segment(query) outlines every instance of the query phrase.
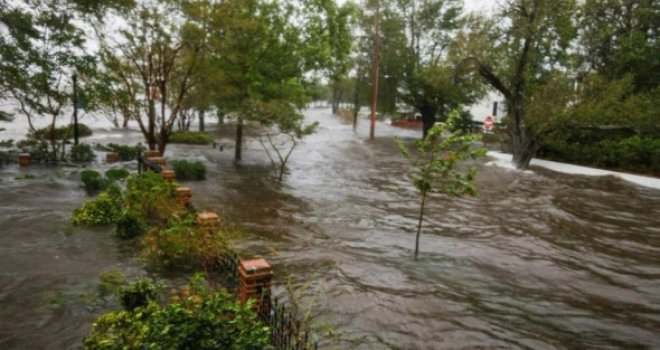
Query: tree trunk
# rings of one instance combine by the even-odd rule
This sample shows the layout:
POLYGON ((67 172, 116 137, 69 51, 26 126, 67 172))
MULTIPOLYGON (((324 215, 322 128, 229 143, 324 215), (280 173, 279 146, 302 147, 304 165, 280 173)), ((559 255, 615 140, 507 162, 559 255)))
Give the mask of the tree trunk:
POLYGON ((512 144, 513 161, 517 169, 523 170, 527 168, 538 149, 538 144, 529 133, 522 124, 522 111, 521 111, 513 105, 511 109, 511 122, 509 125, 509 133, 512 144))
POLYGON ((423 128, 423 138, 427 138, 426 137, 429 131, 433 126, 435 124, 436 120, 437 109, 429 106, 425 106, 419 109, 422 116, 423 128))
POLYGON ((422 198, 420 210, 419 219, 417 229, 416 238, 414 255, 414 259, 417 260, 418 257, 419 245, 420 238, 423 219, 425 204, 426 196, 426 192, 422 192, 422 198))
POLYGON ((236 130, 236 134, 235 155, 235 161, 240 161, 241 159, 241 149, 242 145, 243 129, 243 119, 239 116, 236 130))
POLYGON ((205 130, 205 120, 204 122, 205 115, 205 111, 203 110, 199 110, 198 114, 199 120, 199 130, 200 132, 204 132, 205 130))
POLYGON ((335 82, 333 85, 332 92, 332 113, 336 115, 339 113, 339 105, 341 97, 341 94, 338 85, 339 84, 335 82))

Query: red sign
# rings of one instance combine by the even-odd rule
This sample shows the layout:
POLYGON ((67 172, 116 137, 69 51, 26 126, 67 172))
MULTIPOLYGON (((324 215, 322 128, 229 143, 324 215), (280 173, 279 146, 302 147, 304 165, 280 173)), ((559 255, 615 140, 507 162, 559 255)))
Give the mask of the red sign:
POLYGON ((483 126, 485 130, 490 131, 492 130, 493 126, 493 119, 490 115, 485 118, 483 126))

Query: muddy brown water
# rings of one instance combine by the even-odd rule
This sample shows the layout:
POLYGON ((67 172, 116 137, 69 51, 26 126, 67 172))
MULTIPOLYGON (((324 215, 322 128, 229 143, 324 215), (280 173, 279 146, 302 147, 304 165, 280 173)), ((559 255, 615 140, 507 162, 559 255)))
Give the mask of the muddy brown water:
MULTIPOLYGON (((307 110, 308 119, 322 122, 319 132, 308 139, 294 154, 283 184, 276 184, 260 145, 251 138, 246 142, 243 162, 238 166, 232 161, 233 151, 227 134, 214 132, 216 139, 228 145, 224 150, 195 146, 171 146, 167 158, 199 160, 207 164, 208 180, 190 183, 196 207, 215 210, 240 223, 254 235, 238 243, 242 256, 264 255, 272 262, 278 275, 276 293, 283 296, 285 272, 306 286, 302 305, 317 300, 311 311, 315 324, 331 327, 334 337, 322 339, 321 348, 392 349, 504 348, 509 349, 660 348, 660 191, 633 185, 611 177, 565 175, 540 168, 520 173, 486 161, 477 161, 479 197, 450 200, 437 196, 431 199, 425 219, 419 261, 412 261, 412 251, 419 199, 407 180, 406 167, 394 144, 394 137, 412 138, 417 132, 378 125, 378 140, 366 141, 367 125, 362 121, 357 131, 329 115, 328 110, 307 110)), ((65 220, 85 196, 77 181, 76 169, 36 167, 22 169, 12 166, 0 170, 0 349, 76 349, 96 315, 115 306, 109 297, 97 295, 98 274, 116 268, 131 276, 146 274, 134 253, 111 238, 110 228, 96 232, 69 229, 65 220), (27 173, 36 179, 16 179, 27 173)), ((130 132, 109 132, 110 141, 134 142, 140 136, 130 132)))

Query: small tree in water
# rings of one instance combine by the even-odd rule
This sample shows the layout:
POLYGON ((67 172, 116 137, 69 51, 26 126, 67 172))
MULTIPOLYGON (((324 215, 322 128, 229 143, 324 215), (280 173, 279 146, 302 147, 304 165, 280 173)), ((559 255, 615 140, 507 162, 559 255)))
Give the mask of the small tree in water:
POLYGON ((459 119, 459 114, 456 110, 449 114, 447 122, 443 124, 435 124, 424 139, 415 141, 413 152, 399 140, 397 140, 401 153, 412 165, 413 173, 410 177, 413 184, 421 194, 421 203, 417 228, 414 257, 418 258, 419 244, 426 200, 429 193, 434 192, 445 194, 452 197, 459 197, 465 195, 476 196, 477 192, 473 182, 477 171, 473 166, 465 170, 454 169, 460 162, 469 159, 475 159, 485 155, 486 150, 482 148, 472 148, 472 142, 479 139, 481 135, 463 133, 457 130, 455 125, 459 119))
POLYGON ((303 138, 316 132, 318 125, 318 121, 307 125, 303 124, 304 118, 295 105, 282 101, 274 101, 266 103, 255 103, 252 118, 258 120, 264 127, 263 132, 259 136, 259 140, 263 148, 266 152, 274 168, 277 172, 278 182, 282 181, 288 160, 296 147, 302 142, 303 138))

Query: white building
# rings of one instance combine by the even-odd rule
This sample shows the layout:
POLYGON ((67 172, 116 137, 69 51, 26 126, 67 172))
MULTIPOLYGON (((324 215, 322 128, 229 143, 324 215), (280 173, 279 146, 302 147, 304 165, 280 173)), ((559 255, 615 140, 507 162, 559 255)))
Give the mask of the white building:
POLYGON ((473 121, 479 122, 483 122, 487 116, 492 116, 494 123, 500 123, 502 118, 506 116, 506 108, 504 96, 496 91, 489 91, 486 96, 474 104, 468 107, 468 111, 471 113, 473 121))

